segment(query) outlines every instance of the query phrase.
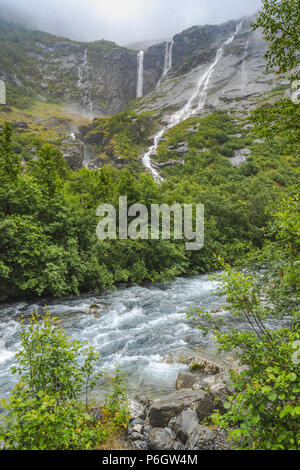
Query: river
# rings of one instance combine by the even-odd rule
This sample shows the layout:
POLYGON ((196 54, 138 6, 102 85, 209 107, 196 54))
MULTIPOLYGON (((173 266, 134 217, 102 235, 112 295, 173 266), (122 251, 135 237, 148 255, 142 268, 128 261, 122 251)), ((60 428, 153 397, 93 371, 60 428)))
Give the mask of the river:
MULTIPOLYGON (((196 304, 202 305, 208 309, 213 309, 224 304, 224 300, 216 295, 217 284, 204 274, 190 278, 179 278, 171 283, 142 286, 137 285, 121 288, 113 292, 100 295, 89 295, 51 300, 42 300, 35 303, 23 302, 0 305, 0 397, 6 397, 17 380, 10 372, 10 367, 15 363, 14 354, 20 345, 19 335, 21 315, 28 316, 33 312, 41 312, 47 303, 47 310, 60 318, 62 325, 73 338, 88 342, 101 353, 101 362, 96 366, 104 369, 111 374, 118 365, 126 372, 130 393, 135 394, 148 394, 152 396, 159 396, 174 391, 178 372, 187 366, 180 364, 171 364, 165 359, 168 353, 177 349, 197 346, 206 350, 211 350, 214 342, 211 338, 203 339, 202 335, 188 320, 186 316, 187 311, 196 304), (87 313, 90 305, 96 303, 101 306, 99 318, 87 313)), ((101 397, 109 385, 104 381, 97 388, 96 397, 101 397)), ((215 315, 226 315, 232 326, 237 326, 237 320, 229 317, 226 311, 222 310, 215 315)), ((239 321, 240 327, 244 325, 239 321)))

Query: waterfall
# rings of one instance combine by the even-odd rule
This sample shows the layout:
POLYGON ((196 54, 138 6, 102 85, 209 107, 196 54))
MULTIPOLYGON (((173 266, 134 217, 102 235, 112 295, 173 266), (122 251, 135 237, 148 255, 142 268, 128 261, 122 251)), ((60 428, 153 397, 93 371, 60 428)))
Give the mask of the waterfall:
POLYGON ((233 41, 239 33, 242 27, 244 19, 238 25, 233 35, 228 38, 218 50, 214 61, 206 72, 200 78, 194 92, 189 100, 184 107, 171 116, 166 127, 157 133, 154 138, 154 143, 144 155, 142 160, 145 167, 150 171, 157 182, 164 181, 152 165, 151 160, 151 155, 156 151, 161 140, 165 132, 203 109, 205 105, 208 87, 213 73, 217 65, 223 54, 225 47, 233 42, 233 41), (193 103, 199 95, 199 101, 197 107, 193 110, 193 103))
POLYGON ((85 49, 83 60, 81 65, 78 66, 78 77, 77 86, 80 92, 80 103, 84 110, 88 110, 87 114, 91 119, 93 115, 93 105, 91 97, 91 92, 84 84, 85 79, 88 78, 88 58, 87 49, 85 49))
POLYGON ((170 70, 172 66, 172 57, 174 41, 173 38, 171 42, 166 42, 165 52, 164 63, 164 69, 161 77, 157 85, 157 88, 159 88, 162 80, 167 75, 170 70))
POLYGON ((137 83, 137 98, 139 98, 143 96, 143 90, 144 82, 143 84, 144 68, 144 51, 140 51, 138 54, 137 59, 138 64, 137 83))
POLYGON ((247 77, 246 64, 246 60, 248 56, 248 51, 249 41, 247 41, 245 45, 244 60, 243 58, 242 69, 242 78, 241 91, 244 91, 246 87, 247 83, 247 77))

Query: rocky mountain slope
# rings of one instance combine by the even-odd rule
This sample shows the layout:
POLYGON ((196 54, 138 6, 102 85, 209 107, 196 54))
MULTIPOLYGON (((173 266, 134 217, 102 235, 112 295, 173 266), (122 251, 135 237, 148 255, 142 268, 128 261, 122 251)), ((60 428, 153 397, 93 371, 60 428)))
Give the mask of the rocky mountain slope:
MULTIPOLYGON (((72 168, 76 169, 83 165, 93 167, 110 162, 121 168, 134 160, 142 163, 142 157, 153 142, 153 134, 163 128, 167 131, 190 117, 196 118, 214 111, 228 111, 241 117, 260 101, 280 96, 286 92, 287 85, 272 74, 265 72, 265 44, 260 35, 251 31, 250 18, 214 26, 196 26, 176 35, 173 40, 152 45, 144 51, 142 69, 138 74, 139 52, 105 41, 82 43, 31 30, 0 20, 0 78, 7 84, 7 104, 14 109, 1 108, 0 123, 4 120, 20 121, 21 133, 35 132, 52 139, 56 134, 62 141, 60 147, 72 168), (128 113, 104 122, 98 120, 88 124, 92 118, 108 117, 123 112, 129 108, 128 113), (138 82, 139 87, 144 97, 136 99, 138 82), (43 102, 46 109, 39 115, 43 102), (80 124, 86 125, 77 132, 80 124), (22 115, 19 110, 25 109, 22 115)), ((173 157, 183 163, 182 157, 188 150, 188 142, 186 138, 178 145, 181 150, 173 157)), ((169 163, 165 158, 156 158, 158 145, 149 156, 160 166, 169 163)))

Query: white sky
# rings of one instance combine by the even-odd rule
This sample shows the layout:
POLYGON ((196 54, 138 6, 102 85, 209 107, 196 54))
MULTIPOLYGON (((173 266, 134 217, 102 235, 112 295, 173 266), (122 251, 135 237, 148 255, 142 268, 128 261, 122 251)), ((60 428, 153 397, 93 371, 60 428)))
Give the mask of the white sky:
POLYGON ((228 20, 255 13, 261 5, 261 0, 0 0, 0 14, 8 8, 18 12, 19 17, 26 18, 27 25, 56 34, 84 41, 103 39, 112 40, 120 44, 125 44, 136 41, 152 39, 158 39, 170 37, 188 27, 199 24, 218 24, 228 20))

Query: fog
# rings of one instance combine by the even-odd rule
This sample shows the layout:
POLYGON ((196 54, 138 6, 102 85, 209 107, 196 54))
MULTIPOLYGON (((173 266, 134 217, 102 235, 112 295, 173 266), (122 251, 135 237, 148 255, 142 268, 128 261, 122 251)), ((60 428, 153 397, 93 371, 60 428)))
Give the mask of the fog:
POLYGON ((0 0, 0 16, 5 16, 22 23, 30 27, 73 39, 84 41, 90 41, 102 39, 111 40, 123 45, 138 41, 168 38, 189 27, 197 24, 218 24, 231 19, 235 19, 255 13, 261 5, 261 0, 62 0, 0 0))

